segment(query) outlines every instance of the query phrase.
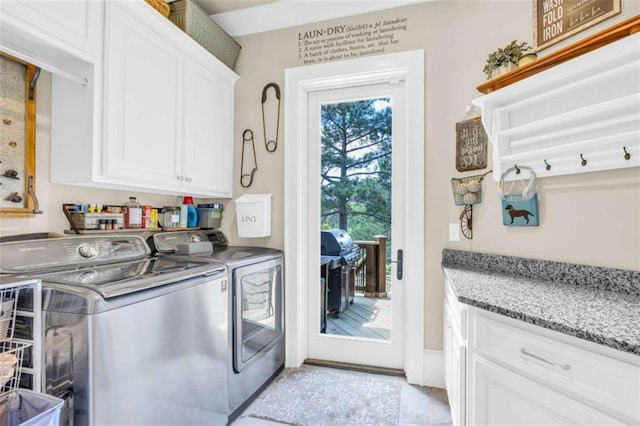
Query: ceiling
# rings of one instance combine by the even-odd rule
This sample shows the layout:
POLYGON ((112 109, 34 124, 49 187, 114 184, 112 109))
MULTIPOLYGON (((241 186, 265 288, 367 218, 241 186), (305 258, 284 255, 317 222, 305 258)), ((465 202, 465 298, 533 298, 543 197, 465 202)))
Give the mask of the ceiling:
POLYGON ((275 2, 279 0, 194 0, 208 15, 211 15, 241 9, 248 7, 257 6, 275 2))
POLYGON ((230 35, 234 37, 301 25, 360 14, 417 3, 425 2, 431 0, 194 0, 207 14, 230 35))

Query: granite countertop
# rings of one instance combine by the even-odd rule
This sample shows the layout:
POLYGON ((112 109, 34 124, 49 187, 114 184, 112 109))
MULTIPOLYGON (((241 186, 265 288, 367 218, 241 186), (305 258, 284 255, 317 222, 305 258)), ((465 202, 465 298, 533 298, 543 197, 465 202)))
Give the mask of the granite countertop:
POLYGON ((640 271, 633 271, 589 266, 444 249, 442 266, 446 277, 452 285, 460 302, 473 306, 640 356, 640 271))

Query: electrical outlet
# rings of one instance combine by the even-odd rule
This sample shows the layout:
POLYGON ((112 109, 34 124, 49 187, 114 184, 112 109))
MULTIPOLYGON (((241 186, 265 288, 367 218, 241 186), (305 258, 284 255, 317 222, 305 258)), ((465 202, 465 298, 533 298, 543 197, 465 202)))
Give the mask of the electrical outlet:
POLYGON ((460 232, 459 223, 450 223, 449 226, 449 241, 460 241, 460 232))

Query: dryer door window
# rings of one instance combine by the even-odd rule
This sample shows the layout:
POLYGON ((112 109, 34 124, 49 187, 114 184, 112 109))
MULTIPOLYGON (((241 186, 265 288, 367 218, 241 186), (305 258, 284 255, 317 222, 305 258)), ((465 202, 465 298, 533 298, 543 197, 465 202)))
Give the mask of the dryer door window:
POLYGON ((234 370, 239 373, 248 365, 255 361, 283 335, 283 293, 282 260, 264 262, 249 266, 236 269, 234 275, 234 370))

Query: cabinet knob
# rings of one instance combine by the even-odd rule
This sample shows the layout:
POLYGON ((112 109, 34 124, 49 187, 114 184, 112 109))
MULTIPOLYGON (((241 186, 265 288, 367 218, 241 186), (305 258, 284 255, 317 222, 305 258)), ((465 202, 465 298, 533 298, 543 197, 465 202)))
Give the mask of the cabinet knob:
POLYGON ((183 176, 177 176, 177 180, 181 180, 179 181, 183 180, 183 176))
POLYGON ((192 178, 188 177, 184 179, 188 182, 191 182, 192 180, 192 178))

